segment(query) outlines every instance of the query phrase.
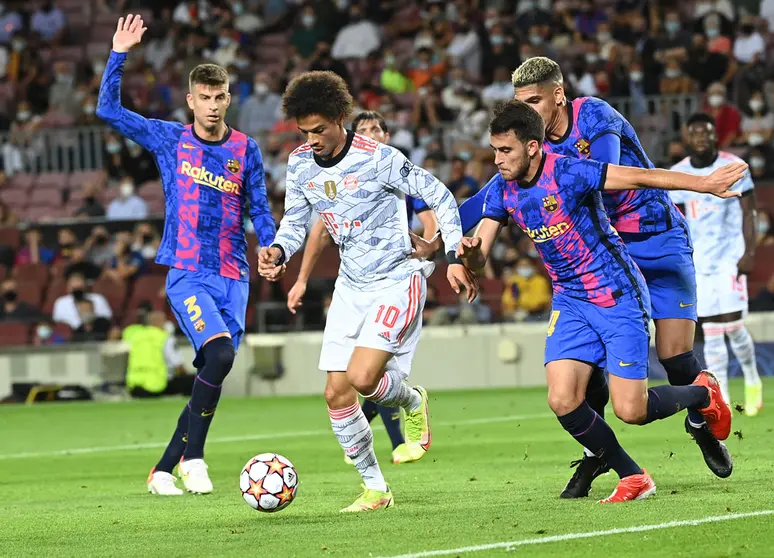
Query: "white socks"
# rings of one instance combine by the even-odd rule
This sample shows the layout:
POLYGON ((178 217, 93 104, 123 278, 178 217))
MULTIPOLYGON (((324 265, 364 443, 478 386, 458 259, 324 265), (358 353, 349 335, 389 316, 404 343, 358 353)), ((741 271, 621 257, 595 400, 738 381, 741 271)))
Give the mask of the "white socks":
POLYGON ((369 489, 386 492, 387 486, 375 456, 373 448, 373 435, 369 424, 361 409, 359 402, 344 409, 328 409, 333 431, 346 454, 352 461, 363 479, 365 486, 369 489))
POLYGON ((742 321, 739 321, 726 324, 726 334, 728 337, 732 351, 740 363, 746 385, 759 385, 761 381, 758 372, 753 339, 742 321))
POLYGON ((399 373, 393 370, 386 370, 373 394, 363 394, 364 398, 386 407, 402 407, 408 412, 413 412, 420 408, 421 404, 421 396, 416 390, 412 388, 401 379, 399 373))

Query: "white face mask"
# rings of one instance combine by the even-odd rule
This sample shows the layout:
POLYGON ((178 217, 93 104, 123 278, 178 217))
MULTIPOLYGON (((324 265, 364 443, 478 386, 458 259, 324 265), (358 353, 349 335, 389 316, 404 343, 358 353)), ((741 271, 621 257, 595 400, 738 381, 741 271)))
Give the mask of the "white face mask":
POLYGON ((665 77, 672 79, 679 77, 681 74, 681 70, 678 68, 673 68, 671 69, 666 69, 665 72, 665 77))
POLYGON ((88 115, 93 115, 95 112, 95 106, 90 104, 88 105, 84 105, 83 108, 83 112, 88 115))
POLYGON ((635 82, 638 82, 642 81, 643 77, 644 77, 642 72, 640 71, 635 71, 637 70, 630 72, 630 79, 635 82))
POLYGON ((17 113, 17 116, 18 120, 23 122, 28 120, 29 119, 31 115, 30 111, 21 111, 17 113))
POLYGON ((587 63, 591 64, 595 64, 598 60, 598 55, 594 53, 589 53, 585 55, 585 59, 587 63))
POLYGON ((129 183, 122 183, 120 187, 120 193, 123 198, 127 198, 131 196, 134 192, 134 188, 133 184, 129 183))
POLYGON ((720 107, 724 102, 725 100, 723 95, 720 95, 716 94, 714 95, 710 95, 708 99, 708 102, 711 107, 716 108, 720 107))
POLYGON ((534 269, 530 267, 524 266, 522 267, 517 267, 515 271, 520 276, 524 278, 529 278, 533 276, 534 274, 534 269))
POLYGON ((259 82, 258 82, 254 84, 254 92, 258 95, 263 95, 267 93, 268 91, 268 87, 265 83, 259 82))
MULTIPOLYGON (((750 159, 750 165, 753 169, 758 170, 763 169, 765 166, 765 159, 762 157, 754 157, 750 159)), ((768 228, 768 224, 766 224, 767 230, 768 228)))
POLYGON ((301 19, 302 23, 305 27, 310 28, 314 25, 316 19, 314 15, 303 15, 301 19))
POLYGON ((705 31, 708 38, 713 39, 718 37, 720 33, 719 29, 715 28, 710 28, 705 31))
POLYGON ((764 143, 764 139, 762 135, 757 133, 753 133, 749 135, 748 142, 749 145, 755 147, 753 146, 758 146, 764 143))
POLYGON ((121 148, 120 144, 116 143, 108 143, 106 147, 108 153, 115 154, 120 152, 121 148))
POLYGON ((770 227, 770 223, 766 221, 760 220, 758 222, 757 228, 759 233, 761 234, 765 234, 768 232, 770 227))
POLYGON ((611 33, 607 32, 599 32, 597 35, 597 41, 601 43, 605 43, 609 42, 612 38, 612 37, 611 33))
POLYGON ((50 338, 52 334, 52 330, 49 326, 43 325, 42 325, 37 328, 37 336, 43 340, 46 340, 50 338))
POLYGON ((749 105, 751 109, 752 110, 757 112, 762 110, 764 106, 764 104, 763 100, 759 99, 754 99, 750 100, 749 105))

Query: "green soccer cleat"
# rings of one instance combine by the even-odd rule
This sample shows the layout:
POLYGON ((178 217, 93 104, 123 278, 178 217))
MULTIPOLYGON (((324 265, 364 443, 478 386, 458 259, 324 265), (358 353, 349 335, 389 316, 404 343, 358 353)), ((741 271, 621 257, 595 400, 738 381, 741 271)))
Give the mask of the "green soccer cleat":
MULTIPOLYGON (((428 451, 432 440, 429 420, 428 397, 426 390, 420 386, 413 387, 421 395, 421 406, 415 411, 406 413, 405 424, 405 438, 410 448, 414 447, 424 452, 428 451)), ((421 452, 417 459, 423 455, 421 452)))
POLYGON ((746 416, 756 416, 762 407, 763 403, 762 396, 762 384, 745 384, 745 412, 746 416))
POLYGON ((394 504, 393 496, 388 486, 386 492, 369 489, 364 487, 364 492, 356 499, 354 503, 340 510, 341 513, 351 513, 374 510, 381 508, 391 508, 394 504))

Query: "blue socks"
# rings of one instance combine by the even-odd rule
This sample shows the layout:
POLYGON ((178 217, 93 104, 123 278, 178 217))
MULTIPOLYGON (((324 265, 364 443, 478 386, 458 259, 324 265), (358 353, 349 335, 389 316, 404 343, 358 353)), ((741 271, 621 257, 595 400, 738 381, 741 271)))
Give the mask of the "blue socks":
MULTIPOLYGON (((686 386, 691 385, 701 371, 702 367, 692 350, 660 361, 666 371, 669 383, 674 386, 686 386)), ((699 426, 705 422, 703 416, 695 409, 688 409, 688 415, 689 419, 692 424, 699 426)))
POLYGON ((220 337, 208 342, 200 351, 204 364, 197 375, 189 404, 189 419, 187 443, 183 456, 185 460, 204 458, 204 443, 220 397, 222 383, 230 371, 236 355, 232 339, 228 337, 220 337))
POLYGON ((576 439, 579 443, 599 457, 604 459, 617 474, 622 478, 636 474, 641 474, 642 470, 620 445, 614 433, 607 423, 585 402, 573 411, 565 415, 557 417, 562 427, 576 439))
POLYGON ((695 409, 703 408, 709 405, 709 394, 707 388, 700 386, 679 386, 663 385, 648 389, 647 417, 643 424, 647 424, 653 421, 669 417, 686 408, 695 409))
POLYGON ((155 471, 162 471, 170 474, 182 457, 186 447, 187 437, 187 433, 189 422, 189 409, 187 404, 183 409, 179 417, 175 431, 160 460, 155 467, 155 471))
POLYGON ((361 407, 362 411, 369 423, 378 415, 381 415, 383 421, 388 435, 391 441, 393 450, 397 447, 405 442, 401 428, 400 417, 400 408, 381 406, 370 400, 363 400, 361 407))

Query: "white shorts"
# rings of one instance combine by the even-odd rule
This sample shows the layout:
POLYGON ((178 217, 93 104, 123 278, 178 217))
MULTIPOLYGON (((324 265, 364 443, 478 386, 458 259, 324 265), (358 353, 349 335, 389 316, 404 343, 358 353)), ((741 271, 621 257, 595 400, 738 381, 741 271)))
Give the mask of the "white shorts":
POLYGON ((426 297, 426 278, 418 272, 389 289, 369 292, 356 291, 340 282, 336 286, 327 316, 319 365, 320 369, 326 371, 346 371, 355 346, 374 348, 392 353, 393 357, 387 363, 387 370, 397 370, 405 379, 410 374, 411 364, 422 327, 422 314, 426 297))
POLYGON ((744 275, 737 277, 738 272, 736 266, 729 266, 721 269, 718 273, 710 274, 696 274, 697 290, 697 313, 699 318, 703 318, 738 312, 747 313, 748 305, 747 279, 744 275))

